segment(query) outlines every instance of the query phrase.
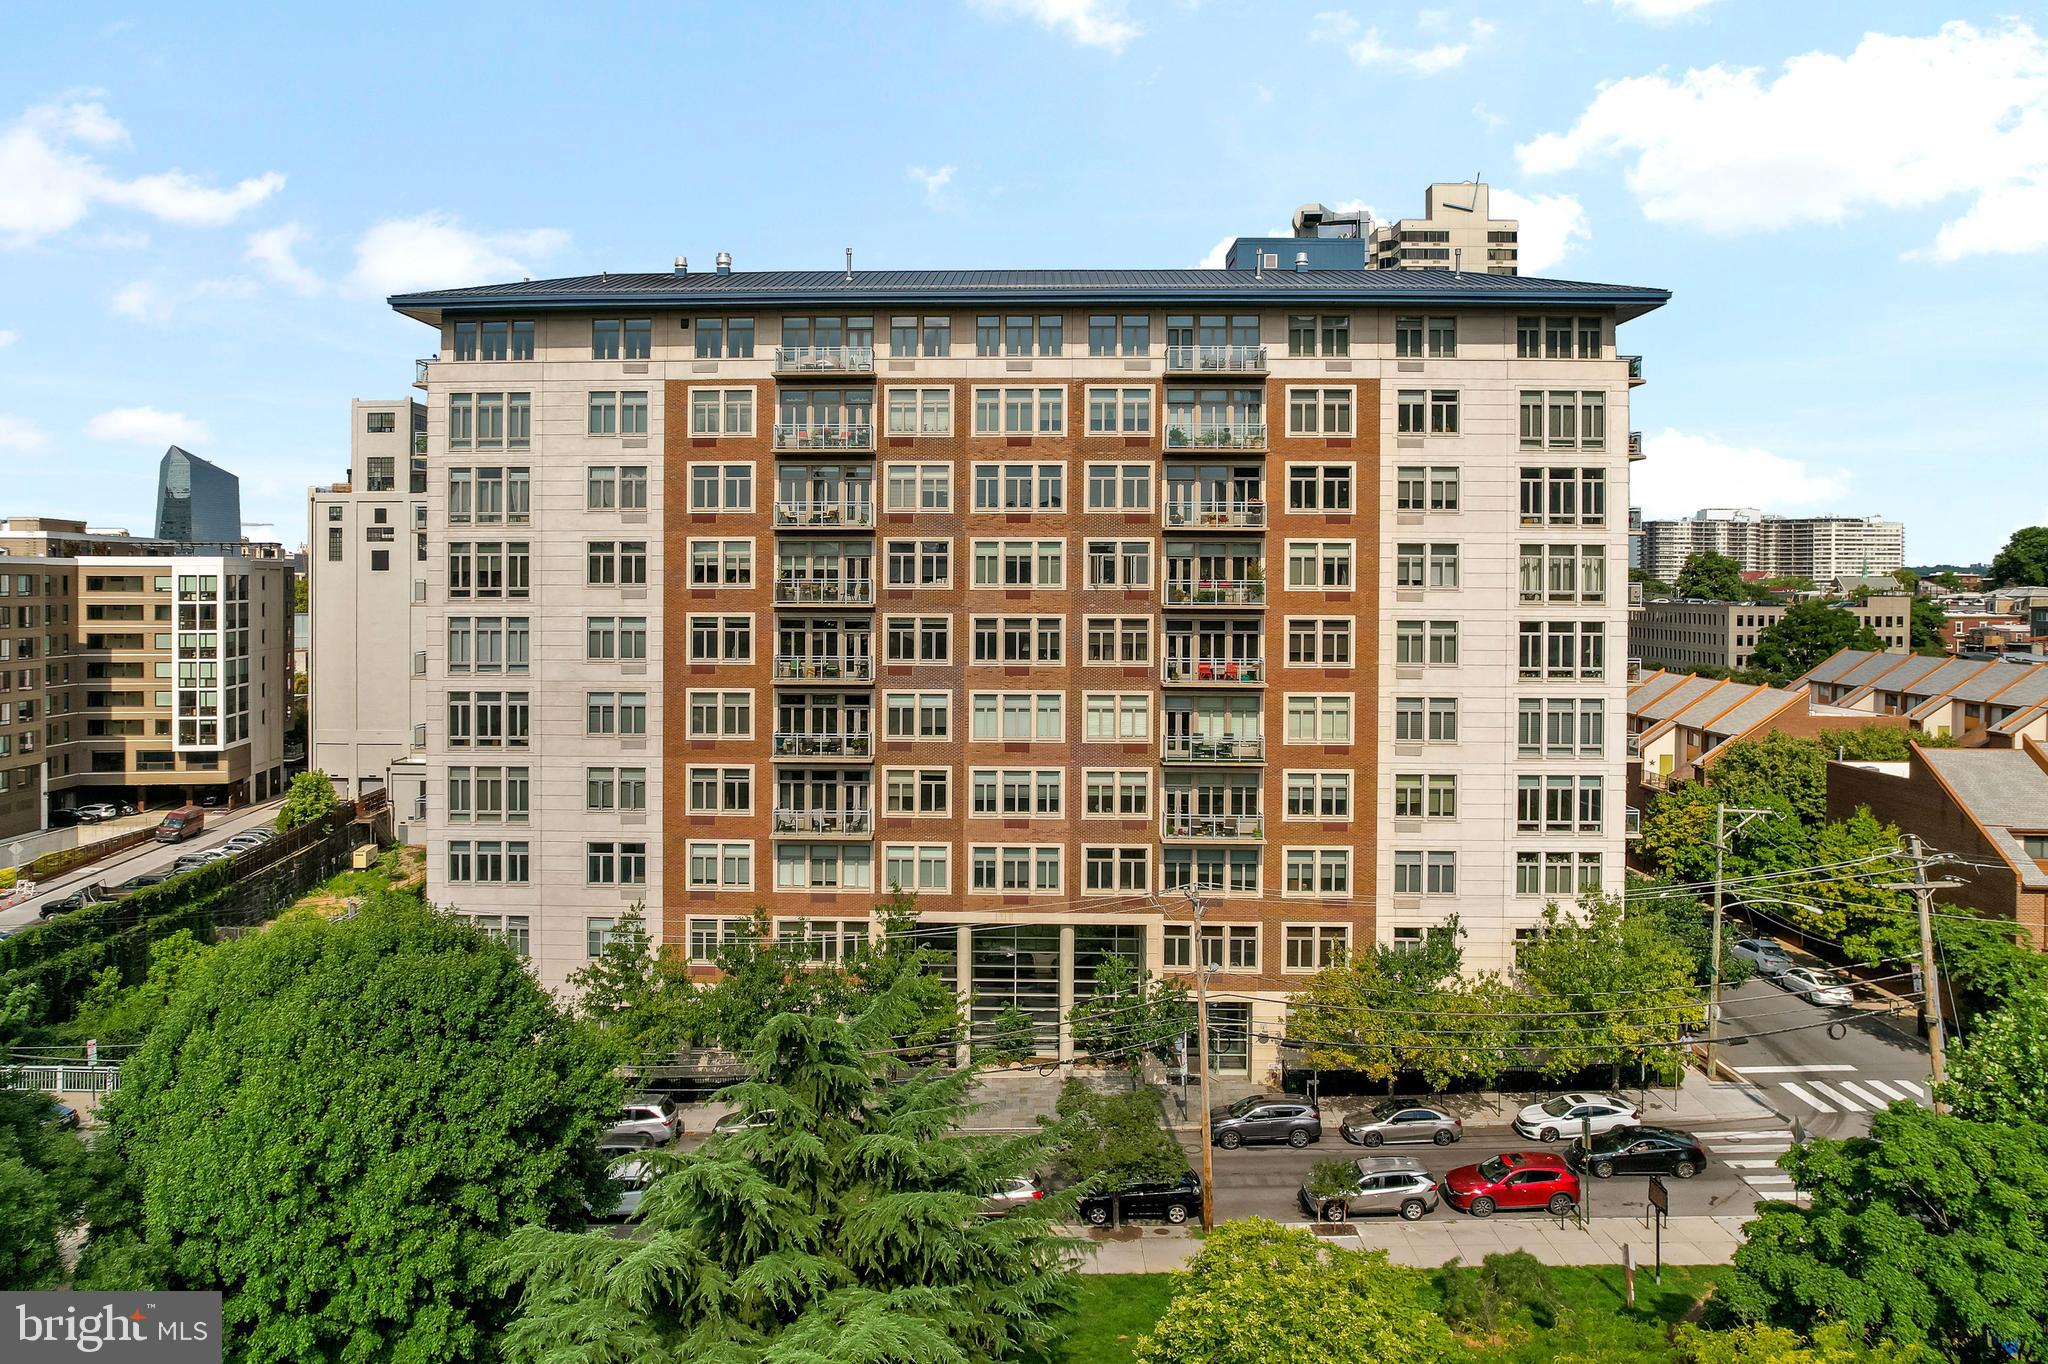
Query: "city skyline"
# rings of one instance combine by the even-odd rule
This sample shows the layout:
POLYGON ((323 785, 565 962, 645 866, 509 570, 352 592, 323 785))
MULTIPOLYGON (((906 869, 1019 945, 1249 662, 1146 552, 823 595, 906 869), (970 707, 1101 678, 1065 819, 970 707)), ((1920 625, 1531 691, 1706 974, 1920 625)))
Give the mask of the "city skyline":
POLYGON ((139 528, 151 523, 152 464, 174 442, 242 477, 246 516, 295 540, 305 487, 339 478, 348 463, 347 399, 400 390, 418 341, 382 304, 395 290, 665 267, 730 251, 741 269, 836 268, 851 245, 857 269, 1127 266, 1219 262, 1225 240, 1281 230, 1298 202, 1369 206, 1381 222, 1420 213, 1423 186, 1484 172, 1499 214, 1521 219, 1525 275, 1671 286, 1674 305, 1643 325, 1639 349, 1656 358, 1633 499, 1655 518, 1737 501, 1785 514, 1885 512, 1908 521, 1910 561, 1986 560, 2011 529, 2048 515, 2026 478, 2039 447, 2038 347, 2019 322, 2041 295, 2040 155, 2023 142, 2024 115, 2041 111, 2043 36, 1985 9, 1945 25, 1910 6, 1790 15, 1742 3, 1576 5, 1529 17, 1469 7, 1361 12, 989 1, 880 15, 853 46, 805 12, 603 19, 587 35, 619 103, 601 139, 554 137, 591 104, 590 90, 541 83, 508 99, 490 76, 532 49, 541 21, 513 15, 481 34, 434 15, 407 18, 418 50, 475 54, 417 90, 375 21, 317 29, 301 19, 38 17, 0 62, 14 105, 0 109, 0 170, 16 188, 0 219, 0 452, 7 511, 139 528), (1348 112, 1365 122, 1382 101, 1438 110, 1398 144, 1295 135, 1348 112), (1143 133, 1177 117, 1209 135, 1199 174, 1138 151, 1143 133), (1975 485, 2001 488, 1998 513, 1925 494, 1926 479, 1966 458, 1975 485), (1181 76, 1228 53, 1245 75, 1234 98, 1176 95, 1181 76), (494 168, 455 178, 411 172, 426 142, 476 148, 494 168), (1062 164, 1044 152, 1128 127, 1134 153, 1062 164), (905 40, 935 58, 914 95, 887 77, 905 40), (717 48, 722 60, 676 81, 663 60, 674 51, 717 48), (800 72, 802 98, 774 94, 800 72))

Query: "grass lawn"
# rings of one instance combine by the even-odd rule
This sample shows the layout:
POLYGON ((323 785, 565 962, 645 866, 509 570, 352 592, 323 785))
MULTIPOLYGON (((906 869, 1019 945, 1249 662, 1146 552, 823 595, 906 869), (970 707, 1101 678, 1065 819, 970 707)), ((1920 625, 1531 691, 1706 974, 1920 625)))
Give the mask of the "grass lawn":
MULTIPOLYGON (((1622 1270, 1618 1267, 1559 1267, 1552 1272, 1565 1302, 1555 1323, 1541 1327, 1525 1313, 1514 1314, 1492 1340, 1466 1339, 1469 1357, 1513 1364, 1536 1364, 1567 1354, 1598 1361, 1657 1361, 1671 1359, 1666 1332, 1709 1289, 1724 1269, 1710 1266, 1666 1266, 1661 1287, 1646 1269, 1637 1273, 1637 1306, 1632 1310, 1625 1306, 1622 1270)), ((1175 1280, 1170 1275, 1082 1275, 1074 1329, 1051 1358, 1053 1364, 1128 1364, 1135 1344, 1164 1311, 1175 1280)), ((1422 1288, 1421 1304, 1433 1310, 1441 1299, 1433 1281, 1422 1288)))

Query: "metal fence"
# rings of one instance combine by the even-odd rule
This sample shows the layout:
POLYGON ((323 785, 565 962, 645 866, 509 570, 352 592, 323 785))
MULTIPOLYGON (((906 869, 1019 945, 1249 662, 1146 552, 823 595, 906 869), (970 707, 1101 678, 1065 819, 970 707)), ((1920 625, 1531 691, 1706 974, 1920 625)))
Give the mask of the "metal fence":
POLYGON ((13 1088, 50 1093, 79 1092, 105 1094, 119 1088, 119 1067, 111 1064, 73 1065, 56 1064, 14 1066, 0 1069, 0 1078, 13 1088))

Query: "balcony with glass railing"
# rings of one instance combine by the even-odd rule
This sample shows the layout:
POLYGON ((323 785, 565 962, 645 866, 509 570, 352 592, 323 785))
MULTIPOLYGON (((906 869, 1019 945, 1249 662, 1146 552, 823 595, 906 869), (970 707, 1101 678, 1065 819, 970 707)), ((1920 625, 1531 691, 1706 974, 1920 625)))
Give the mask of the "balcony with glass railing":
POLYGON ((1229 450, 1262 451, 1267 447, 1267 426, 1262 422, 1206 421, 1198 419, 1170 418, 1164 428, 1166 448, 1176 450, 1229 450))
POLYGON ((1263 817, 1258 814, 1213 814, 1177 813, 1169 811, 1161 816, 1161 837, 1170 840, 1236 841, 1255 841, 1263 838, 1263 817))
POLYGON ((875 523, 875 510, 871 499, 848 499, 832 500, 778 500, 774 507, 774 524, 777 529, 807 529, 872 528, 875 523))
POLYGON ((1267 370, 1267 348, 1261 345, 1219 345, 1184 344, 1167 346, 1165 369, 1169 375, 1241 375, 1264 374, 1267 370))
POLYGON ((432 365, 438 357, 416 359, 413 386, 424 390, 429 386, 430 370, 432 365))
POLYGON ((772 756, 778 759, 813 760, 864 760, 872 757, 872 736, 867 730, 848 731, 777 731, 772 736, 772 756))
POLYGON ((805 655, 775 655, 772 664, 773 680, 780 682, 812 682, 827 683, 872 681, 874 676, 873 659, 866 655, 815 656, 805 655))
POLYGON ((1638 386, 1646 382, 1643 365, 1643 357, 1639 355, 1626 355, 1618 357, 1627 363, 1628 382, 1631 387, 1638 386))
POLYGON ((820 809, 805 809, 777 807, 772 814, 774 834, 801 834, 834 837, 864 837, 872 833, 872 811, 866 808, 820 809))
POLYGON ((1168 685, 1256 686, 1264 682, 1264 659, 1256 657, 1215 657, 1169 656, 1162 662, 1162 679, 1168 685))
POLYGON ((774 599, 777 604, 794 605, 865 605, 873 602, 873 581, 869 578, 820 578, 782 575, 775 580, 774 599))
POLYGON ((874 447, 874 429, 871 422, 803 422, 799 423, 778 423, 772 429, 772 448, 779 452, 857 451, 872 451, 874 447))
POLYGON ((1207 764, 1226 765, 1263 763, 1265 757, 1263 736, 1234 735, 1214 736, 1168 735, 1162 739, 1162 762, 1176 764, 1207 764))
POLYGON ((1267 508, 1263 499, 1236 501, 1215 501, 1174 498, 1170 493, 1163 512, 1163 523, 1166 529, 1195 528, 1213 530, 1263 530, 1267 523, 1267 508))
POLYGON ((1628 435, 1628 459, 1632 462, 1640 461, 1646 458, 1644 447, 1644 440, 1642 431, 1631 431, 1628 435))
POLYGON ((875 349, 871 346, 828 345, 824 346, 779 346, 774 349, 773 364, 775 372, 780 375, 824 375, 828 376, 873 374, 875 366, 875 349))
POLYGON ((1164 585, 1164 604, 1169 607, 1262 607, 1266 601, 1266 584, 1263 578, 1217 579, 1169 576, 1164 585))

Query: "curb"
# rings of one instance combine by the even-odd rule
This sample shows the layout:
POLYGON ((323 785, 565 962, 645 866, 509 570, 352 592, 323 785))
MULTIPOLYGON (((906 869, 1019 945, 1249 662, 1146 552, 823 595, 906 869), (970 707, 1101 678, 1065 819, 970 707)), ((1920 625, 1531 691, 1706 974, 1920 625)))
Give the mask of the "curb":
POLYGON ((1798 1121, 1789 1113, 1781 1109, 1768 1098, 1765 1091, 1746 1076, 1717 1057, 1714 1062, 1714 1070, 1742 1088, 1744 1093, 1780 1120, 1790 1125, 1798 1121))

